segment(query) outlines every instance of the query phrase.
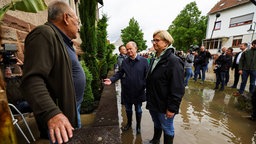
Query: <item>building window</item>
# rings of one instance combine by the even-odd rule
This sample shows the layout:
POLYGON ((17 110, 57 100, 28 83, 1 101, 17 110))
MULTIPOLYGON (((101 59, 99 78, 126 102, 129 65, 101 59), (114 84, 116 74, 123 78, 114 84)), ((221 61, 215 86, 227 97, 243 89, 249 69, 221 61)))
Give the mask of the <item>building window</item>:
POLYGON ((216 39, 208 39, 203 41, 203 43, 206 49, 219 49, 221 47, 222 43, 222 42, 220 38, 216 39))
POLYGON ((214 30, 220 30, 221 28, 221 21, 217 21, 216 23, 215 21, 215 25, 214 30))
POLYGON ((237 17, 231 18, 230 21, 230 27, 234 27, 247 24, 251 24, 253 20, 254 14, 255 13, 251 13, 249 14, 237 17))
POLYGON ((242 36, 234 36, 233 38, 232 47, 239 47, 239 46, 242 42, 242 36))

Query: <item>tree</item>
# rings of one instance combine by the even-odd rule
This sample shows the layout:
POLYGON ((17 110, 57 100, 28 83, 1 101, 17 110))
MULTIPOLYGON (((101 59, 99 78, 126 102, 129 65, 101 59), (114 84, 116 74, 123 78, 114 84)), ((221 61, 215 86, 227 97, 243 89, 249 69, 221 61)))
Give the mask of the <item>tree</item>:
POLYGON ((80 29, 80 35, 82 42, 81 47, 84 52, 83 58, 86 64, 86 65, 93 76, 93 79, 91 84, 93 93, 95 100, 99 100, 100 98, 100 89, 101 81, 99 77, 99 74, 98 61, 96 57, 97 51, 96 26, 95 24, 96 20, 96 11, 97 1, 95 0, 82 0, 79 5, 79 9, 80 17, 82 25, 80 29))
POLYGON ((92 75, 86 66, 84 61, 83 60, 80 62, 85 73, 86 77, 86 85, 87 85, 84 91, 83 101, 81 105, 81 113, 89 113, 93 111, 94 109, 94 99, 92 91, 91 83, 93 79, 92 75))
POLYGON ((98 21, 97 26, 97 47, 98 45, 97 52, 97 58, 99 61, 99 75, 101 79, 103 79, 107 77, 107 72, 108 74, 107 68, 108 70, 108 65, 106 60, 107 42, 107 21, 108 19, 106 15, 103 15, 101 19, 98 21))
POLYGON ((189 49, 190 45, 201 45, 202 40, 205 38, 206 29, 207 25, 207 19, 205 16, 201 16, 201 13, 198 8, 196 4, 196 2, 191 2, 190 4, 186 5, 186 6, 175 19, 172 24, 172 25, 169 26, 168 31, 173 37, 174 38, 174 42, 173 46, 178 50, 185 50, 189 49))
POLYGON ((1 21, 5 13, 9 10, 17 10, 27 12, 37 13, 38 11, 42 11, 46 9, 47 7, 44 1, 45 0, 12 0, 11 3, 7 4, 1 8, 0 9, 0 19, 1 21))
POLYGON ((109 70, 113 69, 114 65, 115 63, 116 65, 117 55, 113 55, 113 51, 115 50, 115 46, 112 44, 108 44, 107 46, 107 50, 106 55, 107 53, 106 57, 106 61, 108 65, 107 71, 111 71, 109 70))
POLYGON ((146 49, 147 48, 146 44, 146 40, 143 39, 144 34, 140 28, 138 23, 133 17, 129 22, 129 26, 128 26, 125 28, 121 30, 121 37, 124 44, 125 42, 125 44, 130 41, 132 41, 136 42, 136 43, 138 47, 138 51, 141 51, 146 49))

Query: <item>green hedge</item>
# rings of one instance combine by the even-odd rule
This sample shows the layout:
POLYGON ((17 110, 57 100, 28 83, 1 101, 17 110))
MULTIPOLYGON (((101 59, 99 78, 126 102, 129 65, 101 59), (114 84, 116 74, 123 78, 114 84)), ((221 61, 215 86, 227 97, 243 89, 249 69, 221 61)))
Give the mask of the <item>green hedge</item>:
POLYGON ((80 61, 81 64, 85 73, 86 77, 86 87, 84 93, 83 101, 81 105, 81 113, 91 113, 94 109, 94 99, 91 86, 91 83, 93 79, 93 77, 91 73, 86 66, 84 61, 80 61))

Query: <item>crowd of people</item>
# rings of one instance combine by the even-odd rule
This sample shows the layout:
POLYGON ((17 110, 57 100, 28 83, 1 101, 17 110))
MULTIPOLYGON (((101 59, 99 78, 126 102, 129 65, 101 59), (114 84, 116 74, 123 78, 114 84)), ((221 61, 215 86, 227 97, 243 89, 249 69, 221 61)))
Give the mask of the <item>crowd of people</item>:
MULTIPOLYGON (((222 91, 226 88, 230 78, 230 69, 234 71, 234 81, 231 87, 237 89, 237 92, 233 93, 233 96, 238 97, 238 96, 251 97, 251 99, 253 110, 252 114, 250 119, 256 121, 256 97, 255 93, 256 75, 256 40, 253 40, 249 46, 248 43, 241 43, 239 47, 241 51, 234 54, 232 46, 228 48, 224 47, 221 48, 221 54, 214 58, 213 62, 214 66, 214 72, 216 76, 215 87, 212 89, 222 91), (249 85, 249 94, 244 94, 245 88, 248 83, 248 79, 250 76, 249 85), (241 76, 241 83, 239 88, 238 81, 241 76)), ((194 81, 197 81, 199 75, 203 75, 201 77, 202 80, 201 83, 203 83, 205 79, 205 73, 208 68, 209 59, 211 59, 212 55, 208 50, 205 50, 204 46, 201 46, 199 52, 195 51, 195 52, 188 50, 187 54, 178 57, 184 60, 185 64, 185 77, 184 84, 187 89, 188 87, 188 80, 193 76, 194 81), (192 71, 192 66, 194 66, 194 74, 192 71)))
MULTIPOLYGON (((182 86, 188 89, 188 82, 192 77, 195 82, 199 79, 201 79, 200 83, 203 84, 205 80, 209 62, 213 56, 203 45, 198 49, 189 49, 186 54, 181 51, 175 53, 175 49, 171 45, 172 41, 167 41, 170 39, 163 37, 163 31, 159 32, 159 31, 152 37, 154 38, 152 41, 155 51, 155 56, 145 57, 149 59, 149 66, 147 74, 145 78, 146 82, 146 91, 147 103, 146 108, 149 109, 154 125, 154 135, 150 143, 158 143, 163 130, 166 136, 165 138, 167 142, 169 136, 174 137, 173 121, 167 125, 172 126, 166 129, 165 129, 168 122, 162 120, 161 114, 163 114, 166 118, 168 114, 168 105, 166 112, 166 107, 161 110, 162 105, 166 102, 160 101, 173 97, 172 101, 181 100, 183 90, 176 87, 174 88, 179 91, 175 94, 179 94, 177 95, 171 93, 175 90, 169 88, 169 93, 168 97, 164 92, 166 92, 164 83, 168 83, 171 85, 172 81, 169 76, 173 74, 176 76, 172 78, 178 86, 184 85, 182 86), (181 61, 183 68, 176 68, 183 71, 176 74, 174 71, 168 71, 170 75, 164 75, 162 79, 158 72, 154 72, 154 68, 160 64, 159 59, 164 59, 162 54, 160 53, 169 51, 179 58, 181 61), (155 74, 153 81, 150 80, 151 72, 153 76, 155 74), (183 80, 178 81, 177 78, 182 78, 183 80), (180 85, 178 84, 180 81, 184 82, 180 85), (183 76, 178 75, 183 73, 183 76), (162 81, 166 79, 166 82, 162 81)), ((252 98, 252 102, 253 110, 251 117, 249 119, 256 121, 256 98, 255 91, 256 53, 256 40, 252 41, 250 48, 247 43, 240 43, 240 49, 241 51, 234 54, 232 46, 228 48, 224 47, 221 48, 221 54, 213 58, 214 71, 216 78, 214 90, 224 91, 229 81, 230 77, 230 69, 234 71, 234 84, 229 88, 237 88, 240 75, 242 78, 240 88, 232 95, 237 96, 242 96, 246 86, 248 77, 250 76, 250 80, 249 93, 252 98)), ((127 70, 122 69, 122 65, 120 65, 121 69, 118 69, 126 76, 131 75, 127 70)), ((129 116, 127 116, 128 122, 128 126, 130 129, 131 125, 129 116)), ((172 108, 173 115, 169 117, 173 118, 177 111, 174 112, 172 108)), ((180 65, 175 65, 169 66, 173 68, 180 65)), ((120 50, 120 57, 123 57, 123 54, 120 50)), ((178 107, 180 101, 176 101, 178 104, 176 107, 177 109, 178 107)), ((122 101, 122 103, 127 103, 127 101, 122 101)), ((125 131, 129 129, 127 129, 121 129, 125 131)), ((142 54, 141 56, 146 56, 142 54)), ((126 110, 128 109, 126 106, 126 110)), ((136 111, 136 104, 135 109, 136 111)))
POLYGON ((149 111, 153 122, 154 132, 153 138, 149 142, 153 144, 159 144, 163 131, 164 135, 164 144, 172 144, 175 135, 174 128, 174 117, 179 111, 180 104, 185 91, 183 80, 184 80, 184 62, 174 54, 174 47, 172 47, 173 39, 171 35, 166 30, 158 30, 153 35, 152 43, 156 54, 148 59, 142 56, 137 53, 137 45, 135 42, 131 41, 126 44, 127 55, 128 57, 123 59, 124 53, 121 48, 123 45, 119 47, 120 54, 118 57, 118 70, 111 78, 104 79, 104 84, 109 85, 120 79, 121 81, 121 102, 125 107, 127 120, 127 124, 121 128, 123 132, 131 129, 132 117, 132 108, 134 104, 136 115, 136 130, 137 134, 140 134, 140 125, 142 114, 142 108, 141 110, 142 102, 147 102, 146 107, 149 111))

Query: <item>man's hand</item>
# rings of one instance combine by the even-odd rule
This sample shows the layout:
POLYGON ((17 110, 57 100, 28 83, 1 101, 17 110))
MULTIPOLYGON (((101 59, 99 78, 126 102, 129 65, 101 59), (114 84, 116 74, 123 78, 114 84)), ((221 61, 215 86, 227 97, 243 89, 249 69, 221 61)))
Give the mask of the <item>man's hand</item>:
POLYGON ((166 110, 166 116, 167 118, 171 118, 176 114, 172 112, 171 112, 168 110, 166 110))
POLYGON ((64 114, 60 113, 51 118, 48 122, 48 127, 49 131, 50 139, 54 144, 56 141, 60 144, 64 142, 68 142, 69 138, 71 138, 73 135, 73 131, 74 129, 71 124, 67 118, 64 114))
POLYGON ((105 78, 103 83, 106 85, 110 85, 112 83, 110 79, 107 78, 106 80, 105 78))
POLYGON ((242 75, 243 71, 241 70, 240 69, 238 73, 241 75, 242 75))

